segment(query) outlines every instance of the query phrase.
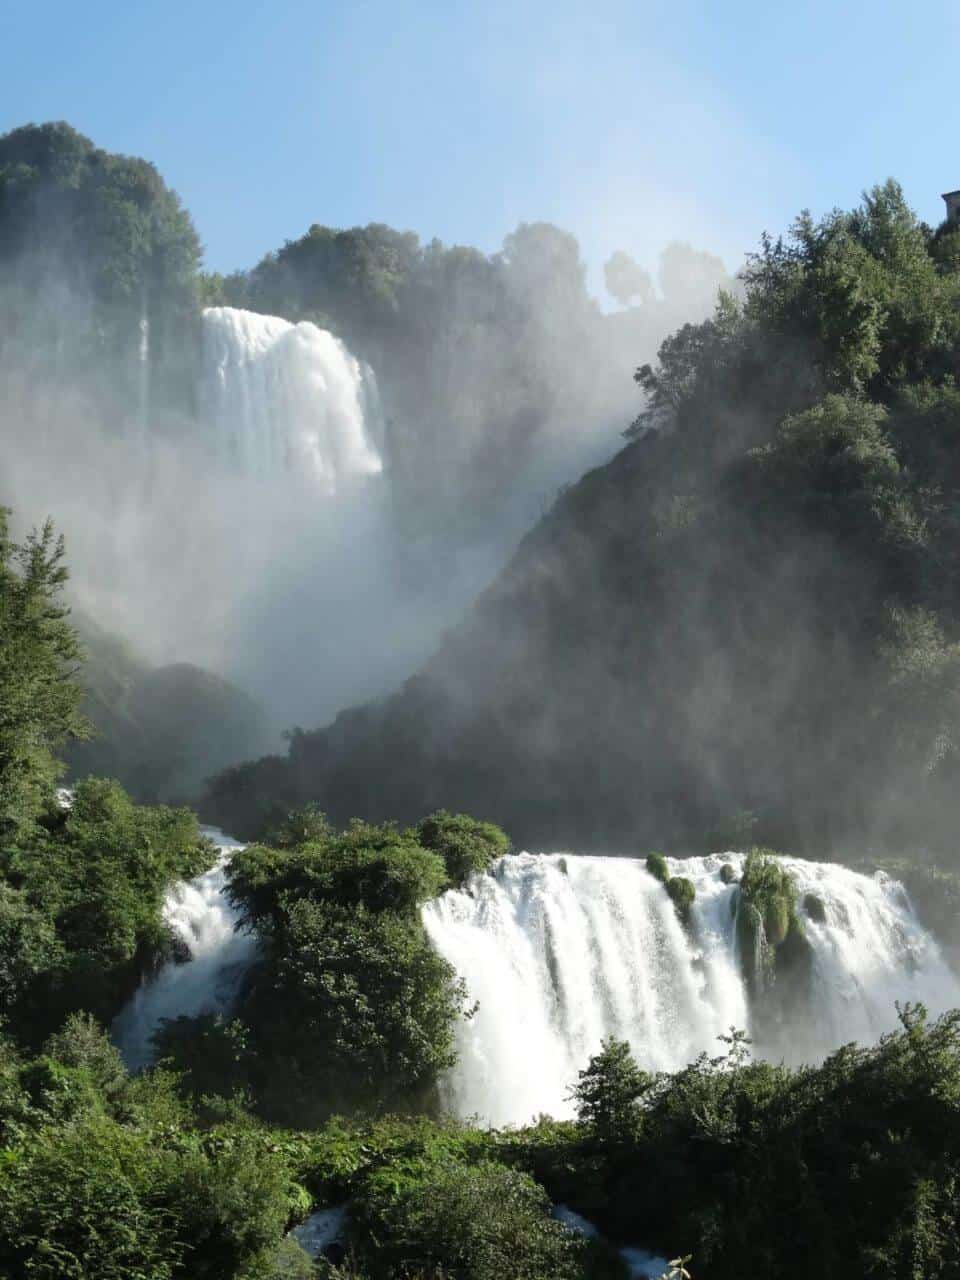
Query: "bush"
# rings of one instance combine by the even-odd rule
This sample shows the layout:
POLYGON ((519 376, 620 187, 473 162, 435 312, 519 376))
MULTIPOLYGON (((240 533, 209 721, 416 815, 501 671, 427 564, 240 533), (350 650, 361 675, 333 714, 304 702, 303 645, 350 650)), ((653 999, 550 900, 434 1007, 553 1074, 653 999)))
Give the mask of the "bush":
MULTIPOLYGON (((755 848, 748 854, 740 886, 741 903, 756 908, 763 925, 763 946, 775 952, 785 941, 790 933, 803 934, 802 926, 796 913, 796 888, 791 876, 779 863, 776 854, 755 848)), ((756 928, 752 916, 746 915, 744 928, 750 930, 749 946, 756 947, 756 928)), ((741 958, 745 954, 741 947, 741 958)))
POLYGON ((673 903, 679 919, 683 925, 689 924, 692 909, 695 898, 695 887, 689 879, 682 877, 671 877, 666 883, 666 889, 673 903))
POLYGON ((421 926, 391 912, 372 913, 361 907, 349 910, 302 899, 292 904, 267 966, 255 976, 251 996, 239 1012, 249 1026, 257 1060, 250 1069, 267 1112, 294 1124, 312 1123, 338 1109, 424 1104, 438 1075, 455 1062, 454 1027, 465 1001, 465 990, 449 965, 432 949, 421 926))
POLYGON ((77 1125, 44 1131, 29 1148, 16 1151, 0 1167, 0 1272, 13 1276, 30 1276, 32 1280, 132 1280, 171 1280, 183 1251, 176 1241, 176 1225, 165 1210, 148 1196, 158 1165, 148 1142, 101 1117, 77 1125))
POLYGON ((480 821, 463 814, 451 814, 444 810, 440 810, 423 819, 416 827, 416 835, 420 845, 439 854, 443 858, 450 884, 459 889, 473 875, 487 870, 495 860, 508 852, 510 840, 500 828, 491 823, 480 821))
POLYGON ((670 873, 664 855, 657 852, 651 852, 646 859, 646 868, 654 877, 662 883, 666 884, 670 877, 670 873))
POLYGON ((72 1011, 85 1008, 104 1022, 111 1020, 135 988, 143 972, 168 953, 172 940, 161 913, 166 892, 173 881, 190 878, 207 869, 217 857, 212 845, 200 836, 195 815, 184 809, 136 806, 116 782, 89 778, 76 786, 70 809, 52 811, 27 842, 3 851, 0 861, 0 935, 0 988, 5 987, 16 1032, 37 1044, 72 1011))
POLYGON ((410 833, 401 833, 392 823, 378 826, 356 821, 345 832, 289 849, 274 849, 264 846, 251 846, 235 854, 230 866, 228 891, 232 901, 243 912, 246 921, 268 930, 282 923, 288 902, 303 898, 344 908, 363 907, 372 911, 388 911, 413 916, 421 903, 443 891, 448 879, 441 855, 422 848, 410 833))
POLYGON ((626 1141, 635 1134, 640 1118, 640 1102, 653 1083, 652 1077, 637 1066, 628 1043, 611 1038, 604 1041, 600 1052, 591 1058, 587 1067, 579 1073, 578 1081, 571 1095, 576 1104, 579 1123, 602 1142, 613 1143, 626 1141))
POLYGON ((68 1017, 63 1027, 49 1038, 44 1048, 46 1054, 60 1064, 86 1072, 97 1089, 108 1098, 116 1096, 127 1080, 127 1073, 120 1052, 111 1041, 108 1034, 90 1014, 74 1013, 68 1017))
POLYGON ((179 1238, 184 1242, 187 1265, 185 1269, 191 1280, 218 1280, 222 1277, 240 1275, 256 1261, 266 1270, 294 1208, 301 1200, 282 1154, 270 1150, 257 1130, 229 1132, 206 1148, 166 1153, 163 1163, 157 1197, 178 1227, 179 1238))
POLYGON ((453 1162, 442 1162, 424 1169, 416 1182, 397 1193, 373 1190, 362 1202, 355 1238, 360 1257, 373 1280, 387 1280, 391 1277, 448 1275, 462 1280, 576 1280, 594 1272, 584 1270, 591 1247, 551 1218, 549 1196, 530 1176, 492 1161, 467 1166, 453 1162))

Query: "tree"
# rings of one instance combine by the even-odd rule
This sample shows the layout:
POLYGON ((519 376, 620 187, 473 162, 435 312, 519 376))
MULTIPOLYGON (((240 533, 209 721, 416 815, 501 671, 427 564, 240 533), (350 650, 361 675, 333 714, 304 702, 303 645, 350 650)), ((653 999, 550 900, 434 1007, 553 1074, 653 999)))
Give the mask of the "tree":
POLYGON ((604 265, 604 279, 608 292, 623 306, 628 306, 632 298, 639 298, 640 305, 645 305, 652 300, 654 294, 652 278, 629 254, 621 250, 616 250, 604 265))
POLYGON ((90 729, 80 709, 82 691, 76 679, 81 649, 60 596, 67 578, 62 537, 57 537, 50 521, 19 545, 9 535, 8 511, 0 508, 0 833, 8 837, 24 832, 35 821, 44 805, 54 803, 54 785, 61 771, 53 751, 69 739, 86 737, 90 729))
POLYGON ((576 1104, 578 1120, 603 1143, 624 1143, 635 1135, 640 1118, 639 1101, 652 1086, 653 1078, 638 1066, 627 1042, 611 1038, 603 1041, 600 1053, 592 1056, 586 1068, 579 1072, 579 1079, 571 1095, 576 1104))

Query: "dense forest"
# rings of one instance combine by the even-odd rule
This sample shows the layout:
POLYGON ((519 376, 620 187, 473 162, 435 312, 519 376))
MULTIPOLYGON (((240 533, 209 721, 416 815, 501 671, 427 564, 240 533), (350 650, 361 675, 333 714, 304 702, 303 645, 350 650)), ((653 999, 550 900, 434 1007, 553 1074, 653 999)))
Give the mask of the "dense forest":
POLYGON ((230 770, 214 782, 206 805, 234 830, 253 832, 276 810, 310 799, 336 816, 409 817, 442 803, 490 814, 526 843, 619 851, 650 844, 689 849, 746 813, 764 841, 819 854, 881 846, 953 850, 957 756, 956 643, 960 613, 955 567, 958 478, 953 460, 960 423, 960 233, 946 224, 935 232, 917 221, 894 182, 868 192, 861 207, 816 221, 801 215, 787 237, 765 239, 742 273, 743 299, 724 294, 711 319, 679 329, 636 375, 647 401, 619 455, 566 491, 523 543, 511 563, 420 672, 390 699, 344 712, 329 728, 293 734, 288 754, 230 770))

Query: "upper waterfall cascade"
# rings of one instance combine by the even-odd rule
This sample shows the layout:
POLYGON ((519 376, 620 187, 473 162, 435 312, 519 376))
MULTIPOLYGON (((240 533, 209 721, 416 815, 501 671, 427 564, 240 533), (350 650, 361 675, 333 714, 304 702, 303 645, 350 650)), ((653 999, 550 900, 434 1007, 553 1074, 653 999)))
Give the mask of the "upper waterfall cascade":
MULTIPOLYGON (((897 1024, 896 1002, 922 1001, 933 1015, 960 1005, 960 984, 932 935, 921 926, 900 883, 880 873, 870 877, 833 864, 782 858, 795 882, 799 901, 813 893, 825 907, 822 921, 800 911, 812 956, 811 993, 805 1008, 792 1010, 789 1023, 754 1026, 734 939, 737 885, 724 883, 719 868, 729 862, 740 875, 745 857, 737 853, 668 861, 672 872, 690 878, 697 891, 689 927, 681 925, 667 892, 639 859, 524 853, 499 859, 491 872, 473 877, 464 890, 448 892, 424 906, 421 916, 432 943, 466 982, 469 1000, 479 1002, 475 1016, 459 1026, 459 1064, 444 1085, 450 1110, 497 1124, 525 1122, 540 1112, 571 1115, 570 1087, 605 1037, 628 1040, 643 1068, 675 1071, 702 1052, 722 1053, 716 1038, 736 1026, 754 1036, 754 1054, 795 1063, 816 1060, 846 1042, 872 1043, 897 1024)), ((211 830, 222 851, 217 866, 193 882, 172 887, 164 915, 192 962, 171 962, 144 984, 114 1025, 114 1035, 133 1068, 151 1060, 151 1036, 162 1019, 226 1008, 256 945, 251 935, 236 931, 237 915, 225 897, 226 865, 237 843, 211 830)))
MULTIPOLYGON (((423 921, 435 947, 459 973, 480 1009, 460 1030, 459 1065, 447 1085, 451 1109, 498 1124, 527 1121, 540 1112, 571 1115, 570 1086, 605 1037, 629 1041, 641 1066, 651 1070, 678 1070, 701 1052, 722 1053, 717 1037, 736 1027, 755 1035, 734 942, 735 886, 721 881, 720 866, 729 861, 740 874, 744 857, 732 854, 668 861, 672 871, 694 881, 696 897, 689 929, 680 924, 669 896, 640 860, 614 858, 523 854, 502 859, 491 874, 474 877, 464 891, 450 891, 424 908, 423 921)), ((897 1024, 896 1001, 923 1001, 933 1014, 960 1005, 960 985, 932 936, 918 923, 902 885, 884 875, 866 876, 836 865, 783 858, 802 898, 815 893, 826 907, 822 924, 801 913, 812 951, 812 993, 809 1005, 785 1026, 756 1034, 754 1054, 795 1062, 815 1060, 850 1040, 870 1044, 897 1024)))
POLYGON ((206 417, 212 421, 222 447, 248 474, 264 474, 283 469, 300 471, 332 493, 347 478, 376 475, 384 469, 377 444, 379 416, 376 382, 371 369, 357 360, 337 337, 309 322, 291 323, 283 319, 228 307, 212 307, 203 312, 203 370, 201 398, 206 417))

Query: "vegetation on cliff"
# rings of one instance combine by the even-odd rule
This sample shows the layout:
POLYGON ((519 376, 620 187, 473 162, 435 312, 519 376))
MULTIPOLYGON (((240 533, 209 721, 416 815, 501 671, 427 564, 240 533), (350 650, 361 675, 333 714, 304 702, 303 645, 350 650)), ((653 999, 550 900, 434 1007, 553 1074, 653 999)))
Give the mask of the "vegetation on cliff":
POLYGON ((182 1018, 166 1025, 157 1038, 162 1056, 185 1072, 196 1094, 224 1088, 224 1079, 247 1090, 262 1114, 281 1124, 317 1120, 335 1112, 435 1106, 437 1078, 455 1063, 454 1035, 458 1018, 469 1014, 466 990, 449 965, 430 947, 418 914, 421 904, 487 866, 509 846, 506 835, 491 824, 439 811, 407 831, 355 821, 340 833, 329 827, 317 811, 289 815, 274 844, 250 846, 234 855, 229 872, 229 895, 262 940, 261 956, 247 977, 232 1021, 182 1018))
POLYGON ((696 847, 733 812, 757 816, 752 841, 823 854, 865 844, 952 850, 958 733, 955 695, 960 608, 954 553, 960 488, 955 445, 960 436, 960 272, 944 247, 951 236, 918 223, 894 182, 868 192, 859 208, 815 221, 803 215, 785 239, 766 238, 742 275, 743 298, 724 297, 711 320, 681 328, 637 374, 647 401, 622 453, 568 490, 522 544, 514 560, 420 673, 389 699, 343 713, 331 727, 292 737, 288 757, 222 774, 208 793, 208 811, 248 833, 262 825, 274 792, 319 802, 341 821, 350 813, 409 820, 438 800, 490 816, 536 848, 560 841, 582 848, 696 847))

